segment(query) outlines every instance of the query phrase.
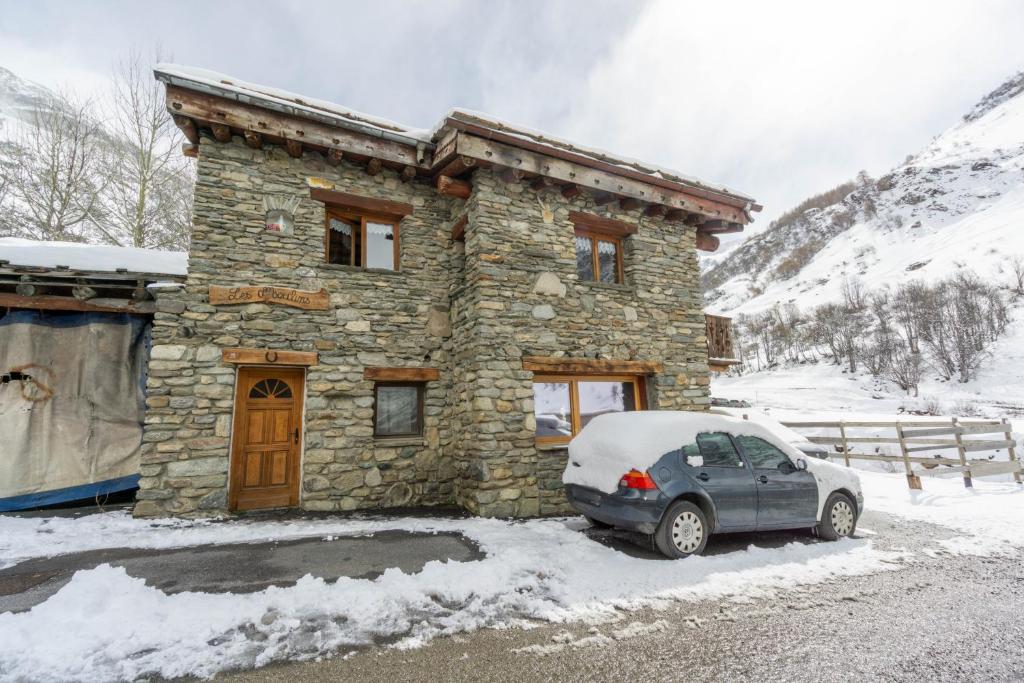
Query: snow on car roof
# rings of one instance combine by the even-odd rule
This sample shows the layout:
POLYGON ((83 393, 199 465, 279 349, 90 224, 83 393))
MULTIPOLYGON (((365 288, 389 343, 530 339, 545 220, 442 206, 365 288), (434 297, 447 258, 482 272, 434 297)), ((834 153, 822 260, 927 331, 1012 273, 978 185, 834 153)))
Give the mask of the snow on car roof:
POLYGON ((638 411, 619 413, 609 413, 595 417, 569 444, 569 459, 563 479, 564 483, 586 486, 610 493, 615 491, 621 476, 631 469, 645 471, 656 463, 665 454, 695 442, 697 434, 718 431, 738 435, 756 436, 776 446, 792 459, 803 458, 803 454, 763 425, 739 418, 704 412, 678 411, 638 411))
POLYGON ((148 273, 175 276, 187 276, 188 254, 183 252, 54 241, 41 241, 17 238, 0 238, 0 261, 6 261, 11 266, 47 268, 67 267, 72 270, 96 272, 114 272, 121 269, 134 273, 148 273))

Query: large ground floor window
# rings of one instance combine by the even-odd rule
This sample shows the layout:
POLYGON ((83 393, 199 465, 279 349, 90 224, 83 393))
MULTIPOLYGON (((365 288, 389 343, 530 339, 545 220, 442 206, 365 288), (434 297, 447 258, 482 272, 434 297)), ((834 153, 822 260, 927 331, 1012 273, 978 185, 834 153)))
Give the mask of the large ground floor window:
POLYGON ((643 377, 633 375, 587 376, 557 376, 535 375, 534 380, 534 404, 536 427, 535 435, 539 442, 550 443, 567 442, 596 416, 610 412, 623 412, 643 409, 643 377))

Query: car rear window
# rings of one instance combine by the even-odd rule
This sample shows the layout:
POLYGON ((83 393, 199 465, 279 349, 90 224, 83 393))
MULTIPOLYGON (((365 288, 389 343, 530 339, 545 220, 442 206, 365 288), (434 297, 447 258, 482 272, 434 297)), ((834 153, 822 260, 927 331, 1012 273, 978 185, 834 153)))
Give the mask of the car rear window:
POLYGON ((729 467, 738 468, 743 467, 742 459, 733 444, 728 434, 722 433, 704 433, 697 435, 696 441, 703 459, 703 467, 729 467))

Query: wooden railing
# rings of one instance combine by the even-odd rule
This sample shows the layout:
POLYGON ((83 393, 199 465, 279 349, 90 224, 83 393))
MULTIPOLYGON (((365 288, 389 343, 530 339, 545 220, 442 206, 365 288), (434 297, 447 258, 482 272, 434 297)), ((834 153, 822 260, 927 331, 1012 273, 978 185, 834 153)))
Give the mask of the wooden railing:
POLYGON ((902 462, 911 489, 921 489, 920 476, 939 476, 952 473, 961 473, 966 487, 972 487, 972 476, 1012 473, 1017 484, 1022 482, 1022 467, 1016 453, 1016 443, 1013 438, 1011 424, 1006 420, 959 420, 955 417, 931 421, 866 422, 862 421, 833 421, 783 422, 784 426, 797 430, 835 430, 836 435, 809 434, 804 436, 814 443, 832 446, 828 454, 830 458, 842 458, 848 467, 852 460, 902 462), (1007 449, 1008 461, 995 461, 969 458, 968 453, 1007 449), (897 444, 901 455, 888 455, 877 452, 882 444, 897 444), (861 453, 856 450, 861 445, 875 445, 875 453, 861 453), (893 430, 894 436, 877 436, 879 430, 893 430), (955 451, 955 456, 934 455, 935 451, 955 451), (971 439, 976 436, 999 434, 1001 439, 991 438, 971 439), (934 454, 926 457, 917 454, 928 452, 934 454), (871 430, 871 436, 862 435, 865 430, 871 430))
POLYGON ((733 339, 731 321, 728 317, 705 314, 706 329, 709 363, 713 370, 721 371, 726 369, 731 365, 742 362, 734 356, 733 339))

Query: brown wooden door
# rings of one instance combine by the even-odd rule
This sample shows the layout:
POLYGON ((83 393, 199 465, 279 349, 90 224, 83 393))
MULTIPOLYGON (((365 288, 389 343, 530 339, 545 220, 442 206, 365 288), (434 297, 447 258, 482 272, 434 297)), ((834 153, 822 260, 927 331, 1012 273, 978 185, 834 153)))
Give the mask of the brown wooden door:
POLYGON ((239 368, 236 392, 236 419, 233 434, 229 496, 229 509, 236 510, 297 506, 299 501, 300 457, 304 384, 304 370, 292 368, 239 368))

